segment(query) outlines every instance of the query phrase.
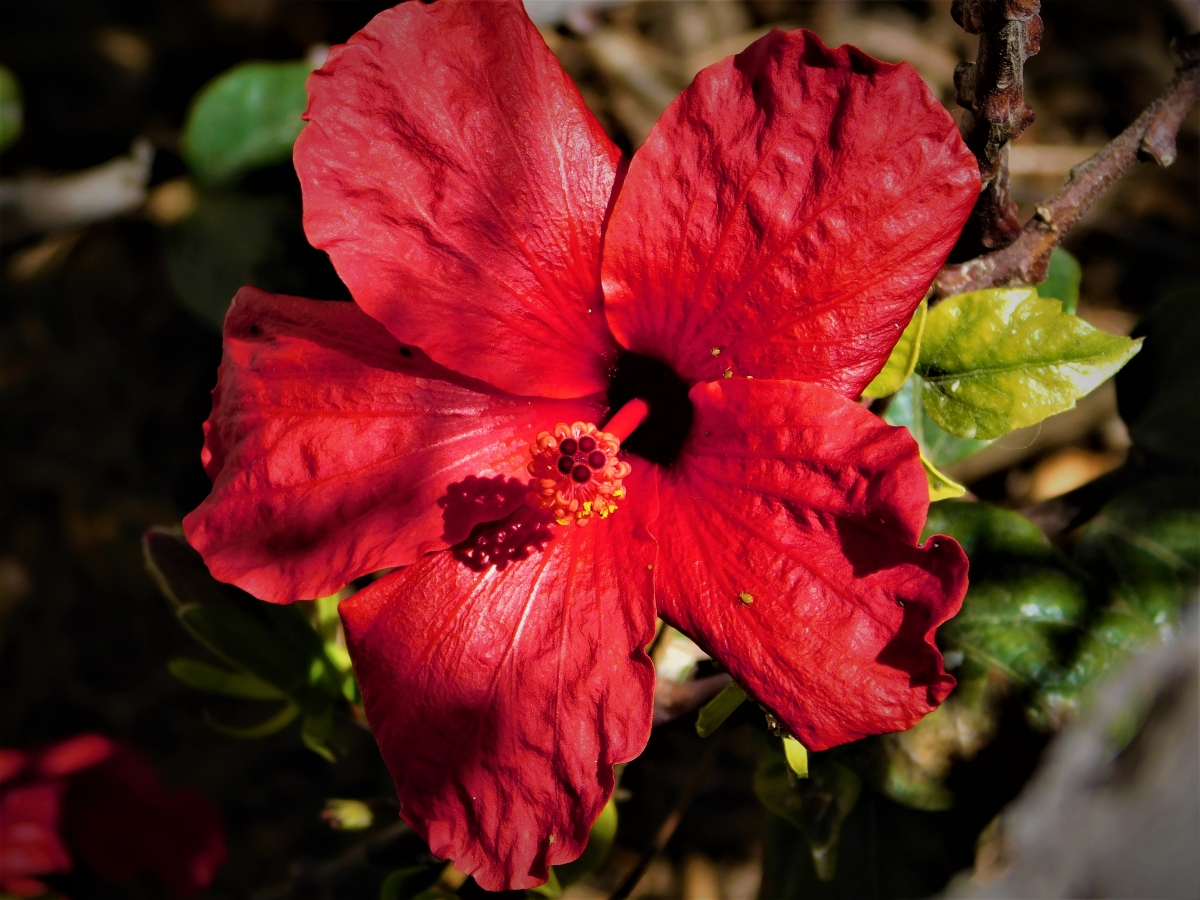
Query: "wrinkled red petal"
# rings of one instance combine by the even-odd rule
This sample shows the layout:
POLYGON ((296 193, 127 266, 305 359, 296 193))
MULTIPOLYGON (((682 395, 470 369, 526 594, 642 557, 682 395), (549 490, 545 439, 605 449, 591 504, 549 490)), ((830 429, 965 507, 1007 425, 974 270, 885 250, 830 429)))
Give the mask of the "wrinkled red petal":
POLYGON ((449 372, 401 344, 353 304, 305 300, 244 288, 234 301, 225 324, 225 350, 206 434, 204 463, 215 484, 209 498, 184 520, 185 533, 217 579, 235 584, 262 599, 280 603, 330 594, 364 573, 413 562, 424 553, 462 540, 477 522, 502 518, 524 501, 529 446, 538 433, 562 421, 597 421, 604 407, 599 400, 552 401, 513 397, 449 372))
POLYGON ((152 872, 173 897, 194 897, 211 883, 227 852, 219 813, 203 795, 191 790, 168 791, 161 783, 150 762, 130 746, 117 744, 109 758, 71 776, 62 806, 62 834, 71 851, 104 880, 125 884, 152 872))
POLYGON ((655 583, 660 615, 710 652, 757 700, 775 712, 808 749, 819 750, 869 735, 908 728, 943 700, 956 682, 946 673, 932 636, 936 627, 957 612, 966 589, 967 560, 953 539, 936 535, 922 547, 915 546, 929 504, 926 481, 912 437, 828 389, 802 383, 731 379, 692 388, 696 420, 680 461, 659 476, 660 517, 652 528, 661 548, 655 583))
POLYGON ((955 241, 980 191, 977 167, 950 118, 909 65, 885 65, 848 46, 829 51, 813 33, 773 31, 738 55, 706 68, 664 114, 633 159, 615 205, 605 239, 603 273, 607 317, 618 340, 634 352, 665 359, 688 381, 712 381, 730 368, 734 374, 818 382, 852 398, 876 375, 955 241))
POLYGON ((312 244, 327 251, 357 302, 402 341, 417 345, 442 364, 516 394, 573 398, 602 390, 615 347, 602 317, 599 284, 600 236, 620 156, 516 0, 483 3, 408 3, 378 15, 345 45, 332 49, 326 64, 309 79, 308 124, 296 143, 294 159, 304 192, 305 230, 312 244))
POLYGON ((488 890, 529 888, 546 881, 549 865, 575 860, 585 847, 589 830, 615 786, 612 765, 636 757, 650 736, 654 672, 644 650, 655 632, 650 568, 656 551, 642 524, 653 515, 653 484, 642 463, 625 482, 630 495, 615 515, 578 528, 548 525, 545 515, 526 506, 505 522, 481 526, 465 545, 430 556, 383 579, 341 604, 341 612, 371 726, 396 783, 403 815, 439 857, 448 858, 488 890))

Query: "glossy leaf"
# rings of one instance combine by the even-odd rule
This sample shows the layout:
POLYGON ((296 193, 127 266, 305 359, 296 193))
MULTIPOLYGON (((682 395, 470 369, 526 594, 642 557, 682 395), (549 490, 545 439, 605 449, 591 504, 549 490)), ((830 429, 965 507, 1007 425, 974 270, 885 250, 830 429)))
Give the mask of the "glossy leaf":
POLYGON ((923 450, 920 450, 920 458, 926 474, 929 485, 930 502, 934 502, 947 499, 953 499, 963 496, 966 491, 964 487, 941 473, 928 459, 923 450))
POLYGON ((1077 310, 1082 272, 1081 266, 1072 254, 1059 246, 1053 252, 1050 258, 1047 278, 1036 287, 1039 297, 1046 299, 1056 299, 1060 301, 1064 312, 1074 314, 1077 310))
POLYGON ((20 88, 15 76, 7 67, 0 65, 0 152, 10 146, 21 136, 23 129, 23 106, 20 88))
POLYGON ((957 538, 971 561, 970 585, 960 613, 939 630, 939 641, 949 650, 961 652, 968 663, 965 674, 996 669, 1015 684, 1034 684, 1057 664, 1060 636, 1078 626, 1087 604, 1084 589, 1070 573, 1069 566, 1036 526, 1019 514, 984 503, 949 500, 931 506, 924 536, 942 532, 957 538))
POLYGON ((700 737, 707 737, 714 733, 727 718, 747 699, 747 695, 743 688, 734 681, 723 688, 721 692, 700 710, 696 724, 696 730, 700 737))
POLYGON ((1142 609, 1158 626, 1171 623, 1180 605, 1190 599, 1200 577, 1200 479, 1192 477, 1162 477, 1141 484, 1110 501, 1082 530, 1076 553, 1081 563, 1100 580, 1109 585, 1114 595, 1142 609))
POLYGON ((917 441, 926 459, 934 466, 944 466, 970 456, 989 445, 991 441, 970 440, 956 437, 941 429, 926 412, 923 402, 924 381, 914 373, 893 396, 883 417, 889 424, 906 427, 917 441))
POLYGON ((1200 480, 1193 478, 1159 478, 1135 487, 1111 501, 1082 529, 1076 553, 1081 564, 1109 591, 1112 601, 1081 641, 1070 665, 1047 680, 1037 700, 1034 719, 1045 727, 1056 727, 1080 711, 1095 683, 1144 643, 1167 638, 1178 625, 1179 609, 1194 598, 1200 575, 1200 480))
POLYGON ((916 367, 928 309, 927 301, 922 300, 892 351, 884 367, 864 390, 862 396, 870 398, 881 398, 893 394, 903 386, 916 367))
POLYGON ((293 144, 303 127, 301 118, 308 101, 305 83, 312 66, 307 60, 289 62, 249 62, 238 65, 216 77, 198 92, 186 117, 181 139, 183 157, 194 174, 201 181, 210 184, 226 183, 251 170, 284 162, 290 159, 293 144))
POLYGON ((924 406, 938 426, 961 438, 992 439, 1073 407, 1076 401, 1115 373, 1137 352, 1141 342, 1099 331, 1078 318, 1062 311, 1060 301, 1040 299, 1033 288, 1004 288, 970 293, 948 298, 929 312, 916 371, 925 379, 924 406))
POLYGON ((1129 427, 1131 436, 1138 447, 1156 457, 1193 466, 1200 466, 1200 404, 1195 401, 1200 379, 1200 284, 1173 291, 1159 301, 1137 327, 1134 334, 1144 336, 1145 343, 1142 351, 1116 378, 1119 412, 1129 427))
POLYGON ((285 699, 286 695, 276 687, 249 673, 236 671, 229 672, 196 660, 179 658, 171 660, 168 664, 169 671, 178 679, 192 688, 218 694, 245 699, 264 700, 274 700, 285 699))

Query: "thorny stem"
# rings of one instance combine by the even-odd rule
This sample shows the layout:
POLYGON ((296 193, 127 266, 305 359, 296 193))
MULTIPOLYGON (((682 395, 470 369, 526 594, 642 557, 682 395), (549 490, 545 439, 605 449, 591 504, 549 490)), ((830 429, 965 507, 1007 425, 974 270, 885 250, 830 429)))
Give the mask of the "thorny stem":
POLYGON ((968 33, 981 35, 976 63, 961 62, 953 72, 957 102, 966 110, 960 126, 966 143, 978 160, 983 186, 972 215, 979 224, 983 246, 993 250, 1011 244, 1020 233, 1017 209, 1009 194, 1008 143, 1021 135, 1034 119, 1034 112, 1023 100, 1023 66, 1026 59, 1039 51, 1043 27, 1039 14, 1041 0, 954 0, 951 11, 954 20, 968 33))
POLYGON ((936 298, 1005 285, 1033 285, 1045 280, 1050 255, 1098 198, 1140 159, 1151 159, 1165 167, 1175 161, 1175 139, 1183 120, 1200 99, 1200 34, 1181 39, 1175 48, 1182 61, 1176 75, 1166 89, 1128 128, 1096 154, 1073 169, 1058 196, 1040 206, 1011 245, 969 261, 944 267, 933 284, 936 298))

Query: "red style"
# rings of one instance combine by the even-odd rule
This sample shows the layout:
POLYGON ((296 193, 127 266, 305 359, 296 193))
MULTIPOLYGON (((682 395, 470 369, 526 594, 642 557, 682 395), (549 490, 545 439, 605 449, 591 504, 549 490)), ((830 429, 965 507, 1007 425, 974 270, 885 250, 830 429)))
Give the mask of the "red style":
POLYGON ((438 853, 490 890, 538 885, 552 865, 576 859, 613 787, 613 765, 637 756, 650 734, 654 670, 646 654, 657 614, 695 639, 811 750, 913 725, 953 688, 932 635, 958 609, 966 587, 966 557, 949 537, 917 545, 929 499, 915 442, 857 405, 955 242, 979 192, 978 168, 951 121, 909 65, 885 65, 848 46, 830 51, 811 32, 772 33, 701 74, 667 110, 627 168, 517 2, 464 3, 406 4, 377 16, 310 77, 308 123, 295 148, 310 241, 328 253, 356 303, 319 302, 242 289, 225 322, 225 351, 203 453, 214 491, 184 525, 214 575, 273 603, 328 594, 369 571, 403 566, 342 604, 342 614, 371 725, 396 782, 404 817, 438 853))

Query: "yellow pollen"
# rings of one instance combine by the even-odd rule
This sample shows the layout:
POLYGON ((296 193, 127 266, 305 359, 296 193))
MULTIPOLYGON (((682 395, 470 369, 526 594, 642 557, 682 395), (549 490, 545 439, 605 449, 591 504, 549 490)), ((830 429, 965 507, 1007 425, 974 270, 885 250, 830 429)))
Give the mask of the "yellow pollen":
POLYGON ((714 357, 719 356, 721 351, 720 348, 713 347, 710 354, 714 357))
POLYGON ((586 525, 594 517, 606 519, 619 508, 614 502, 627 496, 621 480, 631 472, 630 463, 618 458, 620 442, 613 434, 601 431, 592 423, 576 422, 572 424, 560 423, 551 431, 540 432, 529 449, 532 459, 527 469, 533 478, 527 501, 533 507, 550 511, 558 525, 586 525))
POLYGON ((741 592, 738 596, 742 603, 749 605, 753 603, 754 599, 753 595, 747 592, 741 592))
POLYGON ((723 377, 727 379, 732 377, 732 368, 728 368, 723 374, 723 377))

